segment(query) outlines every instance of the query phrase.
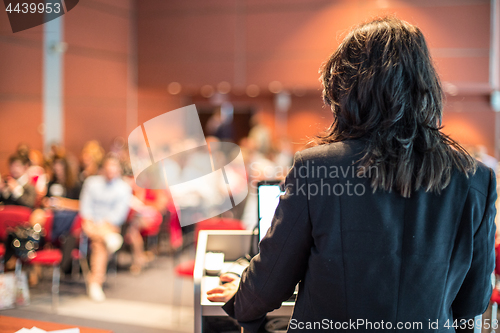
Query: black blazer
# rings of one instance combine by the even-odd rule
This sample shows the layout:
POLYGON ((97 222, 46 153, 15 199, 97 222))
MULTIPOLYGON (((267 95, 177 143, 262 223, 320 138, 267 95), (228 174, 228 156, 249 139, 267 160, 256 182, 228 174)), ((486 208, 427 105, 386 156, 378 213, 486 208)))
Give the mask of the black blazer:
MULTIPOLYGON (((356 176, 357 167, 353 167, 364 147, 364 141, 351 140, 308 149, 295 155, 294 165, 286 180, 287 193, 281 197, 271 228, 260 244, 260 253, 252 259, 249 268, 243 273, 238 293, 224 305, 225 311, 248 330, 253 331, 261 324, 266 313, 278 308, 293 292, 296 284, 300 282, 297 300, 288 331, 323 332, 325 328, 335 331, 346 330, 364 332, 380 332, 380 328, 398 328, 398 323, 415 326, 404 331, 434 332, 455 330, 451 327, 454 319, 471 318, 484 312, 487 308, 492 289, 490 276, 494 268, 494 253, 496 184, 493 172, 480 162, 475 175, 468 177, 453 169, 451 182, 440 195, 419 190, 406 199, 394 192, 379 191, 372 193, 368 178, 356 176)), ((367 176, 371 170, 364 170, 367 176)))

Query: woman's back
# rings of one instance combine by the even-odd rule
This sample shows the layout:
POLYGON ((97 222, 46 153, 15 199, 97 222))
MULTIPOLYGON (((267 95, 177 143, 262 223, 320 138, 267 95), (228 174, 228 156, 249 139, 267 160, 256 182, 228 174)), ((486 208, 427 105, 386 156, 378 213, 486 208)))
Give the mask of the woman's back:
POLYGON ((296 284, 300 281, 298 298, 289 330, 354 329, 365 332, 399 328, 408 331, 454 331, 455 319, 470 319, 486 310, 491 292, 490 278, 494 264, 495 209, 496 187, 493 172, 473 159, 459 144, 442 132, 443 92, 423 34, 417 27, 393 17, 385 17, 362 24, 350 31, 320 70, 324 101, 331 108, 333 120, 329 128, 315 140, 318 146, 296 154, 293 168, 287 177, 287 193, 282 197, 268 234, 260 243, 260 251, 242 276, 239 287, 224 287, 212 292, 211 300, 228 300, 227 295, 235 295, 223 308, 252 331, 266 313, 280 306, 292 293, 296 284))
MULTIPOLYGON (((450 184, 439 195, 419 189, 406 199, 396 192, 379 191, 372 193, 368 179, 356 174, 360 170, 353 165, 365 145, 364 141, 350 140, 307 150, 301 153, 302 166, 306 166, 310 173, 306 179, 297 172, 298 180, 306 182, 308 216, 311 226, 312 244, 302 288, 303 292, 297 303, 296 315, 304 321, 328 318, 341 322, 363 319, 372 322, 413 323, 422 323, 422 328, 428 328, 429 322, 439 320, 441 329, 448 319, 451 326, 454 318, 471 318, 487 309, 491 287, 488 273, 493 270, 493 262, 495 182, 491 171, 481 164, 473 177, 468 178, 457 170, 453 170, 450 184), (473 275, 464 280, 471 266, 474 251, 481 256, 472 264, 473 275), (482 242, 474 245, 474 236, 482 242), (325 166, 329 171, 325 178, 325 166), (300 308, 306 309, 300 316, 300 308), (453 303, 461 289, 457 301, 453 303)), ((377 169, 365 170, 367 176, 377 169)))
POLYGON ((364 178, 355 162, 367 143, 362 140, 349 140, 306 150, 296 155, 294 167, 286 180, 287 192, 281 199, 271 228, 260 244, 260 254, 254 258, 240 285, 237 301, 225 307, 241 322, 254 321, 263 312, 272 311, 291 295, 296 284, 300 281, 298 298, 289 328, 300 331, 309 327, 315 329, 338 329, 355 328, 362 332, 393 328, 434 332, 452 327, 454 319, 471 318, 485 311, 491 292, 490 274, 493 268, 495 181, 491 170, 480 164, 474 176, 468 178, 460 172, 454 171, 449 185, 440 195, 420 190, 407 199, 395 192, 378 191, 372 194, 368 177, 364 178))

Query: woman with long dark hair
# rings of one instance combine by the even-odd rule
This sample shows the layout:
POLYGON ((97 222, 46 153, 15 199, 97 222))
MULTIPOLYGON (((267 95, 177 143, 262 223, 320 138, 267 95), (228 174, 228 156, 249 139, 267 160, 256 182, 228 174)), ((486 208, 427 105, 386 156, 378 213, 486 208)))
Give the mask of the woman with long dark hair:
POLYGON ((286 179, 287 193, 282 196, 269 231, 260 244, 260 253, 254 257, 240 279, 231 274, 220 276, 225 284, 207 293, 210 300, 227 302, 223 309, 250 331, 256 331, 268 312, 277 308, 292 294, 298 282, 299 291, 288 331, 356 330, 364 332, 388 329, 429 332, 448 331, 486 311, 491 293, 490 277, 494 266, 494 252, 496 183, 492 170, 475 160, 457 143, 441 132, 443 92, 423 35, 417 27, 393 17, 377 19, 354 28, 345 38, 321 69, 324 102, 331 107, 334 120, 329 129, 317 138, 317 146, 296 154, 293 167, 286 179))

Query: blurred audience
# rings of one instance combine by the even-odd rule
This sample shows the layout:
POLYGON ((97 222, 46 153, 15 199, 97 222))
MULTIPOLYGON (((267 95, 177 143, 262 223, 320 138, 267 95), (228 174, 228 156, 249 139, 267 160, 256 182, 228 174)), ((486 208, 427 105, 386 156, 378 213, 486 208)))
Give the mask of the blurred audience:
MULTIPOLYGON (((9 174, 0 178, 0 204, 25 206, 34 209, 29 221, 32 227, 39 223, 44 228, 47 218, 53 217, 50 231, 52 246, 60 246, 63 253, 61 268, 65 273, 70 271, 72 258, 71 251, 77 247, 80 229, 72 225, 79 213, 82 219, 81 229, 90 239, 90 272, 88 276, 88 294, 94 301, 102 301, 106 299, 102 287, 105 278, 109 256, 120 248, 123 242, 123 235, 130 246, 133 258, 130 272, 138 275, 155 255, 145 250, 144 231, 158 228, 165 219, 170 233, 170 245, 175 249, 181 247, 183 230, 179 226, 175 208, 166 190, 155 190, 140 188, 134 181, 126 141, 122 138, 116 138, 110 148, 111 154, 105 155, 105 151, 97 140, 88 141, 82 150, 79 161, 74 155, 67 154, 63 146, 53 145, 45 158, 40 151, 31 149, 25 144, 20 144, 8 161, 9 174)), ((265 124, 260 113, 251 118, 252 126, 248 136, 239 142, 245 163, 249 194, 244 203, 226 213, 244 221, 245 228, 254 229, 257 219, 256 183, 261 180, 280 179, 285 177, 291 165, 293 154, 292 143, 286 138, 272 138, 271 131, 265 124)), ((216 186, 187 188, 183 202, 176 202, 179 206, 192 207, 192 215, 218 203, 216 186)), ((188 180, 198 177, 204 169, 199 155, 194 154, 179 161, 170 160, 164 162, 169 174, 188 180)), ((498 171, 498 161, 487 154, 484 146, 470 146, 466 149, 475 157, 494 169, 498 171)), ((227 139, 221 132, 224 127, 220 112, 209 120, 208 132, 227 139)), ((226 168, 226 177, 243 189, 246 184, 236 184, 244 170, 226 168)), ((208 143, 218 143, 217 137, 207 137, 208 143)), ((37 276, 30 275, 30 284, 36 283, 37 276)), ((39 274, 39 269, 34 268, 35 275, 39 274)))

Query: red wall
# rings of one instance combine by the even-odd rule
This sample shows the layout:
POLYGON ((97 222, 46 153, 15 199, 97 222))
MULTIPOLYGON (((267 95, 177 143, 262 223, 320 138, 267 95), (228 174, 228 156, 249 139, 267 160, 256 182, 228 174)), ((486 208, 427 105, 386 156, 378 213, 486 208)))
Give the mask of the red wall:
MULTIPOLYGON (((426 37, 439 73, 447 89, 453 84, 455 96, 450 95, 445 109, 444 124, 446 132, 465 144, 482 143, 493 155, 494 139, 494 115, 487 100, 488 88, 490 22, 490 2, 486 0, 414 0, 342 0, 332 1, 290 0, 241 2, 245 7, 237 7, 236 2, 227 0, 205 1, 168 1, 142 0, 138 3, 139 69, 139 85, 142 90, 155 89, 165 96, 169 83, 178 81, 189 94, 198 94, 203 84, 215 86, 223 80, 243 89, 250 84, 257 84, 263 94, 247 102, 268 114, 265 118, 270 127, 274 127, 273 104, 268 88, 270 82, 279 80, 288 91, 302 85, 308 92, 305 97, 293 97, 287 134, 296 142, 304 142, 332 120, 328 109, 322 108, 318 70, 321 64, 336 47, 344 35, 352 26, 378 15, 392 14, 419 26, 426 37)), ((232 100, 240 100, 240 96, 231 96, 232 100)))
POLYGON ((90 2, 80 1, 79 5, 65 16, 65 39, 68 44, 68 50, 65 56, 64 76, 65 133, 65 144, 70 151, 79 152, 87 140, 98 139, 104 147, 108 148, 116 136, 127 137, 127 102, 129 77, 128 72, 129 41, 131 25, 133 21, 131 11, 133 7, 133 0, 100 0, 90 2))
POLYGON ((4 173, 6 169, 6 162, 9 155, 13 152, 20 141, 27 143, 34 148, 42 149, 42 138, 40 128, 42 121, 42 48, 43 30, 41 26, 13 34, 10 27, 6 11, 0 9, 0 172, 4 173))
MULTIPOLYGON (((71 11, 64 16, 64 25, 63 40, 69 45, 63 61, 64 126, 64 142, 68 150, 78 154, 86 141, 97 138, 106 148, 116 136, 127 137, 126 121, 127 113, 128 62, 130 29, 135 27, 131 14, 134 2, 130 0, 98 0, 90 2, 82 1, 71 11)), ((0 18, 0 172, 6 172, 6 158, 12 153, 19 142, 26 142, 33 148, 43 150, 43 139, 41 132, 43 119, 42 98, 42 75, 43 57, 42 53, 43 27, 39 26, 25 31, 12 34, 5 11, 1 11, 0 18)))

